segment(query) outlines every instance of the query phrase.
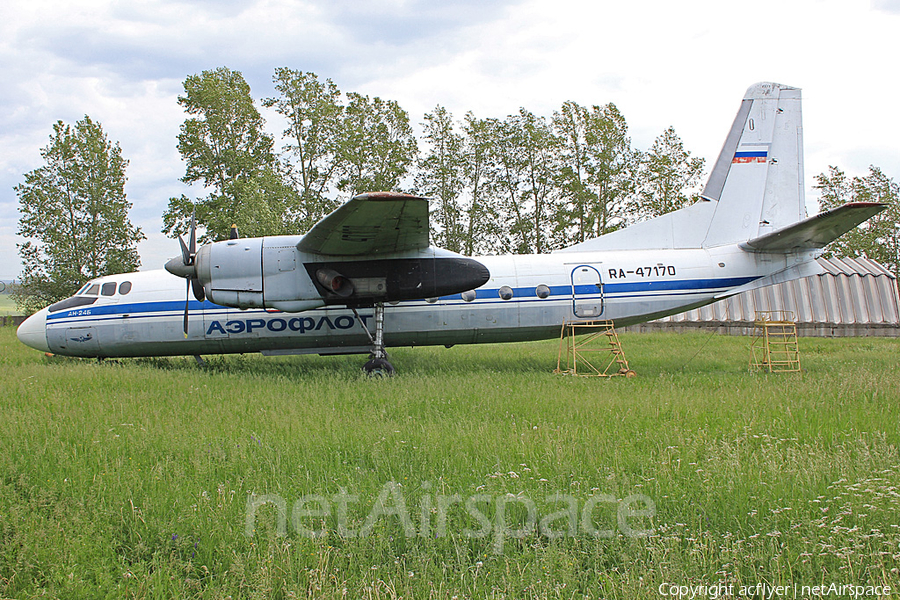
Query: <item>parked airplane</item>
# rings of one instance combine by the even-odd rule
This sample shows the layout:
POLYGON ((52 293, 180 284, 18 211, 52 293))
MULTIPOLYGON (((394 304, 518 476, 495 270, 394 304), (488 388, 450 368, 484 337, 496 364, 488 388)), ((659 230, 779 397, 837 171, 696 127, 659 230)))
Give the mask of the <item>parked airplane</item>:
POLYGON ((393 373, 384 347, 537 340, 558 336, 564 320, 612 319, 619 327, 693 309, 741 292, 821 272, 815 260, 825 245, 885 208, 881 203, 853 203, 806 219, 803 174, 800 89, 762 82, 749 88, 699 201, 688 207, 549 254, 467 258, 428 245, 428 199, 393 193, 371 193, 355 197, 316 224, 306 235, 224 240, 196 248, 193 223, 189 244, 179 240, 183 252, 162 270, 114 275, 91 280, 72 297, 39 311, 18 327, 18 339, 37 350, 87 358, 261 352, 266 355, 372 353, 364 368, 371 373, 393 373))

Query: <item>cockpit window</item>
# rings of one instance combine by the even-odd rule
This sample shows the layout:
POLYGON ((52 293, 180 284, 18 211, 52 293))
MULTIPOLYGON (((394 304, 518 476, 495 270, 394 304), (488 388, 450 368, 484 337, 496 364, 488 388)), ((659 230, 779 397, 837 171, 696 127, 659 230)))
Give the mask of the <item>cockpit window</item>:
POLYGON ((103 296, 113 296, 116 292, 117 284, 114 282, 107 282, 102 285, 102 290, 101 292, 103 296))
POLYGON ((99 293, 100 288, 100 284, 92 284, 89 289, 85 292, 85 295, 92 296, 97 296, 99 293))
POLYGON ((97 297, 78 296, 74 296, 53 304, 48 309, 49 312, 57 312, 63 310, 86 306, 93 304, 97 301, 97 297))
POLYGON ((80 295, 84 293, 90 286, 90 283, 88 283, 84 285, 75 295, 80 295))
POLYGON ((131 290, 133 284, 129 281, 125 281, 120 284, 118 290, 120 295, 127 295, 131 290))

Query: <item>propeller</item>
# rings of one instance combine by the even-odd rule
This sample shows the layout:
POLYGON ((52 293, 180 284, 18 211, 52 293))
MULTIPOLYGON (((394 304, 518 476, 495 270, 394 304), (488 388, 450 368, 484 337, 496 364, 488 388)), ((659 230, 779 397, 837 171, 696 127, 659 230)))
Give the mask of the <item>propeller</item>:
POLYGON ((203 286, 199 280, 197 272, 196 257, 197 252, 196 243, 196 223, 195 214, 192 214, 189 241, 187 245, 179 234, 178 238, 181 250, 181 256, 170 259, 165 266, 166 270, 175 275, 186 279, 186 296, 183 323, 183 331, 186 338, 188 334, 188 323, 189 301, 192 292, 198 302, 203 302, 205 295, 203 286))

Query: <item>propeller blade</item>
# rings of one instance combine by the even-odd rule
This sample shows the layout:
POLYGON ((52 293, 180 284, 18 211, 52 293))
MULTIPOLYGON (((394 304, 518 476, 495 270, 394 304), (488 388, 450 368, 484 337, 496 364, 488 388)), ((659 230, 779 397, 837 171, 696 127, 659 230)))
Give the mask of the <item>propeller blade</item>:
POLYGON ((187 281, 185 307, 183 321, 183 329, 184 337, 187 338, 188 336, 188 316, 189 296, 191 289, 191 281, 189 278, 187 281))
POLYGON ((178 237, 181 249, 182 255, 182 261, 184 266, 191 266, 192 257, 190 252, 180 235, 178 237))
POLYGON ((203 302, 205 298, 205 294, 204 287, 196 277, 190 278, 191 288, 194 296, 199 302, 203 302))
POLYGON ((190 255, 192 262, 196 252, 196 224, 195 211, 192 215, 190 234, 189 245, 190 255))

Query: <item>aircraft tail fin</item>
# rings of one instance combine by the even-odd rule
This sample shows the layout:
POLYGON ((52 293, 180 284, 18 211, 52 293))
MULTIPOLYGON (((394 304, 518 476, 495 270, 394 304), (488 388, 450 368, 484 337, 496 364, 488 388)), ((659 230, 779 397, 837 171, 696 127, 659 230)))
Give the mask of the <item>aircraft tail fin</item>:
POLYGON ((702 246, 709 247, 742 242, 761 237, 798 222, 806 218, 803 172, 803 150, 800 89, 773 83, 758 83, 748 89, 701 197, 717 204, 702 246))
POLYGON ((690 206, 565 249, 559 252, 582 251, 693 248, 705 248, 745 242, 770 234, 806 218, 803 172, 803 151, 800 89, 773 83, 757 83, 748 89, 699 201, 690 206))

